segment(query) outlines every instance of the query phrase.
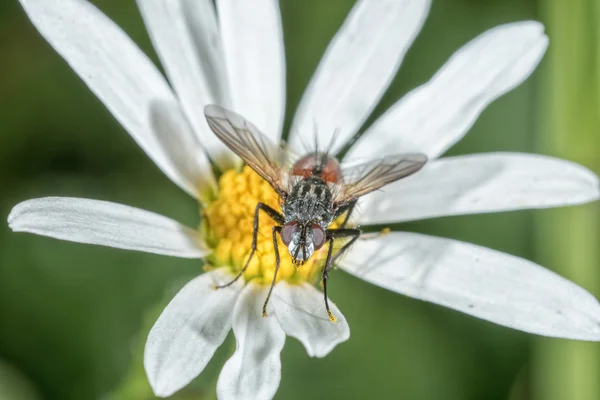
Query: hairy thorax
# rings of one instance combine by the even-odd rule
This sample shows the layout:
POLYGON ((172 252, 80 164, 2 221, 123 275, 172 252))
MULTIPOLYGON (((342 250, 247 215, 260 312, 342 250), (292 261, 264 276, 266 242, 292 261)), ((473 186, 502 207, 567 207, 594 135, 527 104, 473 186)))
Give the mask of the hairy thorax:
POLYGON ((295 184, 291 192, 286 200, 282 211, 286 222, 292 221, 307 222, 314 222, 326 228, 332 223, 333 207, 332 194, 327 184, 321 178, 311 177, 302 180, 295 184))

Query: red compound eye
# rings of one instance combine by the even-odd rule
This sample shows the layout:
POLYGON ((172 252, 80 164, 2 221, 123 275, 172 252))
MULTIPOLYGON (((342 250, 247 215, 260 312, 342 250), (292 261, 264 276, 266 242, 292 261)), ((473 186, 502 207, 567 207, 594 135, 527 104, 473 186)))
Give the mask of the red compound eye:
POLYGON ((297 223, 296 221, 292 221, 287 223, 283 226, 281 233, 281 238, 283 243, 288 247, 292 239, 293 234, 296 228, 297 223))
POLYGON ((312 224, 313 236, 313 242, 315 250, 316 250, 320 248, 324 245, 326 240, 326 236, 325 232, 321 226, 317 224, 312 224))

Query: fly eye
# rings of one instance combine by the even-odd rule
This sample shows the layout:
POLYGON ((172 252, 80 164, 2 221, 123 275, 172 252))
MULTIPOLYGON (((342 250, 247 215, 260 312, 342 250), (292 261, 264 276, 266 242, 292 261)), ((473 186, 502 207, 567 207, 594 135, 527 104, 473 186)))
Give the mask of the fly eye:
POLYGON ((296 221, 292 221, 287 223, 283 226, 281 233, 281 238, 283 243, 288 247, 292 239, 293 234, 295 230, 297 223, 296 221))
POLYGON ((326 236, 325 232, 321 226, 317 224, 312 224, 313 236, 313 242, 315 249, 315 250, 320 248, 324 245, 326 240, 326 236))

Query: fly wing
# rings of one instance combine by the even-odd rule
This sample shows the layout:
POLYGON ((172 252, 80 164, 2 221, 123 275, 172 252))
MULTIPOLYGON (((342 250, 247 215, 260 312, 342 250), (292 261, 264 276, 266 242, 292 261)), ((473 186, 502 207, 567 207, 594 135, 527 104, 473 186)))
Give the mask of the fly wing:
POLYGON ((208 124, 217 137, 265 180, 282 196, 286 194, 285 185, 285 179, 288 175, 281 169, 287 158, 285 151, 273 143, 251 123, 238 114, 217 105, 207 105, 204 110, 208 124))
POLYGON ((415 153, 413 154, 402 154, 389 156, 348 167, 342 169, 342 181, 339 187, 335 200, 338 203, 344 203, 362 196, 379 189, 388 184, 413 174, 420 170, 425 164, 427 160, 426 154, 415 153))

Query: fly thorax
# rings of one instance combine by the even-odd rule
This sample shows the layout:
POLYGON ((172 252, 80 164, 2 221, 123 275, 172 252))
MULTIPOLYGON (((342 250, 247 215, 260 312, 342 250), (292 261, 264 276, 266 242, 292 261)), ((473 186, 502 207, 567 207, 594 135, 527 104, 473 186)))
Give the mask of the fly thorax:
POLYGON ((330 225, 332 215, 332 195, 330 189, 325 182, 318 178, 306 178, 296 184, 283 205, 283 209, 286 221, 294 220, 305 221, 317 221, 324 226, 330 225))

